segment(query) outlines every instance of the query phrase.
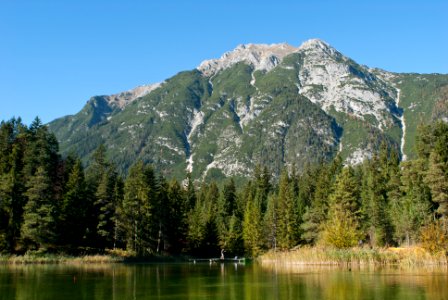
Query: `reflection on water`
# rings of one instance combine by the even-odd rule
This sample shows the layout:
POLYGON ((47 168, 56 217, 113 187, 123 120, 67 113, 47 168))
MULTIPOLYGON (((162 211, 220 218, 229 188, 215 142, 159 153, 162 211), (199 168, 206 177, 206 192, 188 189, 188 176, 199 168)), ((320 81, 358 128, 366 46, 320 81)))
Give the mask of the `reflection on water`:
POLYGON ((221 264, 164 264, 130 265, 117 264, 113 265, 82 265, 78 266, 44 265, 0 265, 0 299, 175 299, 340 299, 448 299, 448 274, 446 268, 402 269, 385 268, 379 269, 356 269, 328 267, 293 266, 272 266, 221 264))
MULTIPOLYGON (((276 274, 285 274, 288 278, 296 276, 300 278, 299 281, 313 291, 315 299, 405 299, 409 300, 414 299, 448 299, 448 273, 447 266, 431 266, 415 268, 385 267, 360 266, 354 267, 316 266, 292 265, 269 265, 262 268, 276 274)), ((309 294, 302 299, 312 299, 309 294)))

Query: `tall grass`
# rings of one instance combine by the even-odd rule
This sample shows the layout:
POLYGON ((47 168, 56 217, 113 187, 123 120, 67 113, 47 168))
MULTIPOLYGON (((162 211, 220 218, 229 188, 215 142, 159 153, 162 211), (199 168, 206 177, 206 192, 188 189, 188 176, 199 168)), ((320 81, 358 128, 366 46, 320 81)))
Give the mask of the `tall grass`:
POLYGON ((106 254, 102 255, 99 254, 91 255, 73 256, 64 254, 54 254, 38 251, 30 251, 23 255, 0 255, 0 264, 65 264, 69 265, 96 264, 127 263, 132 263, 149 262, 153 263, 160 262, 177 262, 186 261, 186 258, 181 256, 178 257, 162 255, 155 255, 147 257, 138 257, 135 253, 119 249, 112 250, 106 250, 106 254))
POLYGON ((382 248, 374 249, 362 248, 340 249, 316 247, 304 247, 295 250, 279 252, 273 251, 268 252, 259 257, 258 261, 264 264, 285 264, 308 265, 405 265, 409 266, 430 265, 447 265, 447 255, 443 252, 432 254, 419 247, 399 248, 382 248))
POLYGON ((0 255, 0 263, 9 264, 98 264, 113 263, 122 262, 123 258, 115 256, 107 255, 89 255, 76 257, 72 256, 53 254, 39 254, 29 253, 31 254, 20 255, 22 256, 12 255, 0 255))

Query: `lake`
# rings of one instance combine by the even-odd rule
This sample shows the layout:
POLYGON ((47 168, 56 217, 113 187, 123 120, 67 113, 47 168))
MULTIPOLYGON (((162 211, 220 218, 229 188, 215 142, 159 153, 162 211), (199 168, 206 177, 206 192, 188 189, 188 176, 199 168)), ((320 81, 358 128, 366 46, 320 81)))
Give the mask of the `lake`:
POLYGON ((313 299, 383 299, 448 299, 448 275, 446 267, 440 268, 403 269, 379 268, 352 269, 329 267, 263 267, 255 263, 246 265, 234 264, 184 263, 186 264, 141 264, 131 265, 121 264, 99 265, 0 265, 0 300, 19 299, 56 299, 60 300, 79 299, 211 299, 313 299))

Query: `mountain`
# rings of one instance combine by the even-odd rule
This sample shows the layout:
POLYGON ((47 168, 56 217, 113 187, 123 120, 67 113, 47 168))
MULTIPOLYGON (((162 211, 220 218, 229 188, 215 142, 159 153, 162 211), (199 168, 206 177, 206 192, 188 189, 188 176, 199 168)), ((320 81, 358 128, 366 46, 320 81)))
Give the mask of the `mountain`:
POLYGON ((286 44, 253 44, 241 45, 217 59, 206 60, 193 70, 181 72, 162 83, 140 87, 117 95, 92 97, 78 114, 57 119, 48 125, 57 137, 63 154, 76 153, 88 164, 92 153, 101 143, 105 144, 111 158, 124 173, 138 159, 154 164, 167 175, 182 179, 188 170, 195 179, 220 178, 226 176, 246 177, 252 173, 256 165, 267 165, 275 176, 285 166, 301 169, 307 164, 329 159, 340 153, 347 163, 356 164, 375 153, 383 142, 400 151, 403 159, 415 156, 413 147, 418 124, 435 119, 448 119, 448 75, 436 74, 399 74, 360 65, 323 41, 314 38, 297 47, 286 44))

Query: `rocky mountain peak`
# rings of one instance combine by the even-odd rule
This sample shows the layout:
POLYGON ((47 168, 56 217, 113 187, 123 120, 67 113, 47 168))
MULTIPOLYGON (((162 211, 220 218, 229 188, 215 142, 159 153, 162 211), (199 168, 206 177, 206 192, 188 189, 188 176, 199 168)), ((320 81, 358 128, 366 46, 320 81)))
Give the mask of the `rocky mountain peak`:
POLYGON ((117 107, 121 109, 133 101, 148 94, 157 88, 162 84, 160 83, 154 83, 156 84, 151 84, 139 86, 133 89, 115 94, 111 95, 102 96, 107 102, 111 107, 117 107))
POLYGON ((310 49, 319 49, 323 50, 336 51, 334 48, 324 41, 320 39, 311 39, 302 43, 302 45, 298 48, 303 50, 310 49))
POLYGON ((239 45, 233 50, 225 53, 218 59, 207 60, 202 62, 197 69, 202 72, 206 76, 212 76, 220 71, 228 68, 239 62, 245 62, 252 65, 255 70, 262 70, 269 71, 281 62, 286 55, 296 52, 299 49, 285 43, 281 43, 279 44, 245 44, 239 45))
POLYGON ((336 56, 342 56, 338 51, 327 43, 319 39, 311 39, 306 41, 299 47, 292 46, 286 43, 272 44, 253 44, 251 43, 238 45, 234 50, 224 53, 220 58, 207 60, 204 61, 196 68, 206 76, 212 76, 220 71, 231 67, 237 63, 241 62, 245 62, 253 66, 255 70, 260 70, 269 71, 279 64, 283 59, 287 55, 298 52, 312 52, 319 56, 323 55, 336 56))
POLYGON ((398 74, 364 66, 345 56, 321 39, 311 39, 296 47, 286 44, 243 44, 215 59, 205 61, 194 71, 181 72, 161 84, 147 85, 113 95, 95 97, 76 115, 63 117, 50 123, 50 128, 61 142, 62 153, 67 154, 75 151, 87 164, 95 147, 103 142, 108 148, 109 154, 125 174, 134 161, 140 160, 151 163, 171 176, 182 179, 187 171, 192 173, 193 178, 206 180, 233 176, 244 177, 252 175, 256 165, 265 165, 277 176, 284 167, 296 166, 300 170, 304 165, 330 159, 339 153, 348 164, 356 164, 373 155, 384 142, 401 152, 402 157, 412 157, 417 121, 424 117, 428 120, 432 114, 439 119, 445 118, 443 102, 433 95, 443 93, 434 86, 448 86, 448 75, 398 74), (414 94, 417 87, 425 94, 414 94))

